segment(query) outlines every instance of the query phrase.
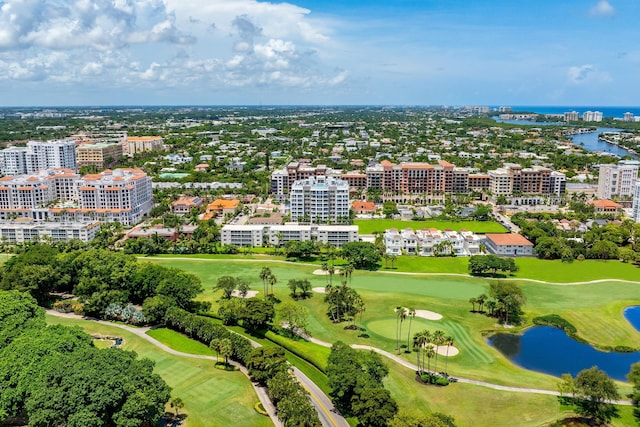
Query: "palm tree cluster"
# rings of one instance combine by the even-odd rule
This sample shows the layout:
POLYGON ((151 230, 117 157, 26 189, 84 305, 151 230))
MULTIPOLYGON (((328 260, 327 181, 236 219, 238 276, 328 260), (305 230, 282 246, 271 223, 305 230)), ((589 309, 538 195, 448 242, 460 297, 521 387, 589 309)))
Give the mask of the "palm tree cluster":
POLYGON ((277 283, 277 279, 269 267, 263 267, 260 272, 259 276, 263 283, 263 289, 265 298, 266 298, 273 294, 273 286, 277 283), (269 284, 271 287, 271 291, 269 294, 269 284))
POLYGON ((438 372, 438 347, 446 346, 446 355, 444 372, 446 376, 449 349, 454 343, 453 338, 445 335, 443 331, 437 330, 433 332, 427 330, 423 330, 416 333, 413 338, 413 348, 417 355, 417 364, 419 374, 426 373, 438 372), (434 370, 432 372, 430 363, 432 358, 435 358, 434 370), (427 359, 427 370, 424 369, 424 362, 425 356, 427 359))
POLYGON ((335 324, 345 320, 352 321, 351 325, 355 327, 355 322, 358 314, 360 314, 360 321, 362 321, 362 314, 365 310, 365 305, 359 294, 352 288, 347 285, 347 281, 345 279, 340 286, 334 286, 330 284, 326 287, 324 300, 328 305, 328 314, 335 324))

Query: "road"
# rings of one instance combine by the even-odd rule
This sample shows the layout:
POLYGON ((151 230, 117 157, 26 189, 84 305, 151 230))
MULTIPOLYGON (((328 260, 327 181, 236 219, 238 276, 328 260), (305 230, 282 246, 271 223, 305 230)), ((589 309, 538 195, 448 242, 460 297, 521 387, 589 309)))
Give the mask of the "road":
POLYGON ((297 368, 293 366, 293 372, 301 386, 309 393, 313 404, 316 408, 321 422, 324 427, 349 427, 349 425, 345 418, 340 415, 329 398, 325 395, 319 387, 314 383, 303 373, 297 368))

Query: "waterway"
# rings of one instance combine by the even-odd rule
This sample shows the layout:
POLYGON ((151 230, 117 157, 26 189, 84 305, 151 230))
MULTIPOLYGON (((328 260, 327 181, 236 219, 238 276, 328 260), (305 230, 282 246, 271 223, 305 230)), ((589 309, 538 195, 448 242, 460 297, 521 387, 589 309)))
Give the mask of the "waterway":
MULTIPOLYGON (((585 150, 593 152, 602 152, 607 153, 621 157, 630 156, 634 158, 638 157, 620 146, 599 140, 600 134, 606 132, 616 132, 621 131, 621 129, 613 128, 598 128, 593 132, 573 135, 572 139, 575 144, 583 147, 585 150)), ((498 119, 496 115, 493 119, 497 122, 510 124, 534 126, 557 126, 562 125, 567 126, 563 123, 551 122, 538 122, 523 120, 504 120, 498 119)))
MULTIPOLYGON (((544 373, 559 377, 566 372, 574 376, 582 370, 595 366, 604 371, 612 378, 626 382, 626 376, 629 372, 632 364, 640 361, 640 351, 630 353, 606 352, 598 350, 587 344, 579 342, 570 337, 561 329, 549 326, 537 326, 528 329, 521 335, 504 333, 495 335, 489 338, 489 344, 497 349, 514 363, 526 369, 544 373)), ((636 329, 640 330, 640 306, 627 308, 624 313, 625 317, 636 329)))

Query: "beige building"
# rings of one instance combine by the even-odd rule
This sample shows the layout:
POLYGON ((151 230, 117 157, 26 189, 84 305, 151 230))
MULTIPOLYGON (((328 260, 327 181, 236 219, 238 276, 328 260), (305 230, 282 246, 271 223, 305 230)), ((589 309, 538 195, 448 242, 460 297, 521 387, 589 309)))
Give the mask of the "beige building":
POLYGON ((123 150, 126 155, 132 156, 137 153, 153 151, 160 151, 164 150, 164 146, 162 137, 158 136, 144 136, 138 137, 128 136, 124 144, 123 150))
POLYGON ((123 145, 116 143, 87 143, 79 145, 76 149, 76 160, 78 169, 84 166, 95 166, 101 169, 112 167, 119 158, 123 156, 123 145))

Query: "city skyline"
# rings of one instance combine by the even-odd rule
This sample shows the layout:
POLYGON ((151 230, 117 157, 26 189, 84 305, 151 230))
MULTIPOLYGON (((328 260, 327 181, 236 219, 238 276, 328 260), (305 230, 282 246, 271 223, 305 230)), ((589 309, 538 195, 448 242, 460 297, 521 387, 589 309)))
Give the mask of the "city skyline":
POLYGON ((113 105, 347 105, 351 104, 446 105, 484 104, 497 105, 637 105, 639 97, 638 74, 640 52, 634 42, 635 22, 640 6, 631 0, 574 0, 563 2, 459 2, 399 0, 391 4, 377 0, 343 2, 306 0, 278 3, 244 0, 191 1, 149 0, 30 2, 0 0, 0 67, 5 71, 0 77, 0 106, 113 105))

